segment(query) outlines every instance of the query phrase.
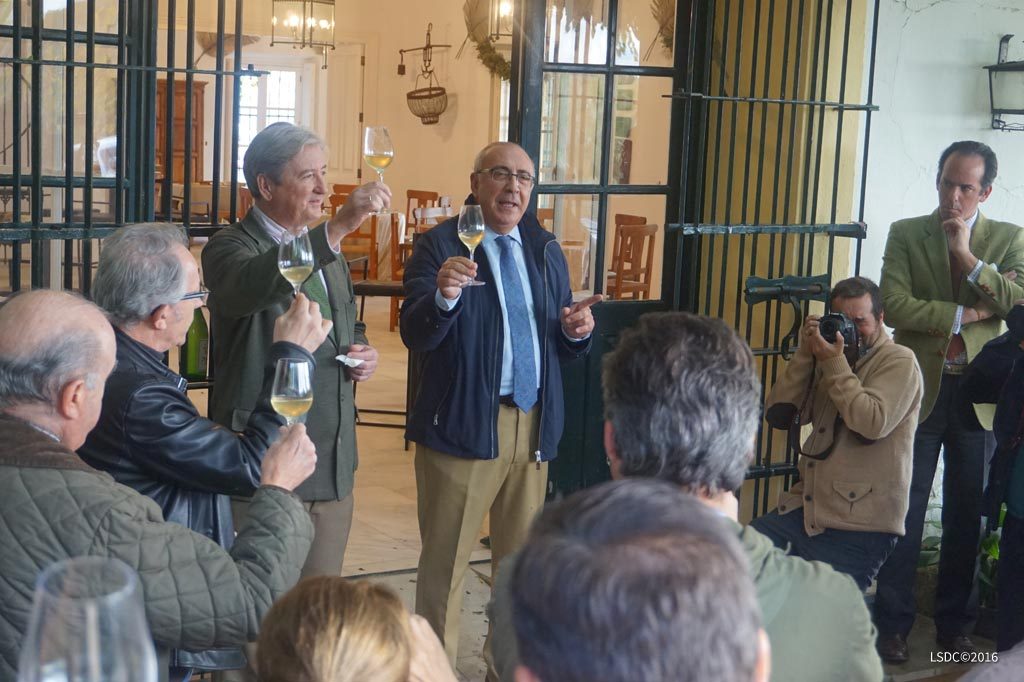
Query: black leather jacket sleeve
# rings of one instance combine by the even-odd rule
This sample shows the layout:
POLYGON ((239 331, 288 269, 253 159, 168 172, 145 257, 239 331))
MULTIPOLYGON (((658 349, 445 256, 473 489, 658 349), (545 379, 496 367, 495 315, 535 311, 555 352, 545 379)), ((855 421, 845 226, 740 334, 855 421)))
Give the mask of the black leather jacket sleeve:
POLYGON ((132 460, 154 480, 173 483, 181 487, 206 492, 224 494, 251 495, 259 485, 262 459, 267 449, 278 437, 278 430, 285 421, 273 411, 269 401, 275 364, 279 358, 305 359, 314 364, 313 357, 302 348, 286 342, 278 342, 272 346, 265 372, 260 398, 243 433, 236 433, 202 417, 184 394, 165 382, 154 382, 141 385, 131 395, 125 411, 124 434, 126 448, 137 455, 132 460))

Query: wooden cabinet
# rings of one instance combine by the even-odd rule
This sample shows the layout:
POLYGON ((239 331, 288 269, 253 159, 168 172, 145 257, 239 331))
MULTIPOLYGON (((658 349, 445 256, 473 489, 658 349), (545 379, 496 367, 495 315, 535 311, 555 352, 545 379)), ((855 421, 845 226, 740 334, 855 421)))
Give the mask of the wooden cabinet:
MULTIPOLYGON (((207 82, 193 81, 191 120, 186 121, 186 84, 183 78, 174 80, 173 105, 174 109, 173 122, 172 177, 174 182, 184 182, 185 156, 185 145, 186 135, 191 135, 191 151, 189 162, 191 164, 192 182, 203 181, 204 135, 204 93, 207 82)), ((156 177, 166 177, 165 158, 166 111, 167 81, 163 79, 157 81, 156 138, 156 177)))

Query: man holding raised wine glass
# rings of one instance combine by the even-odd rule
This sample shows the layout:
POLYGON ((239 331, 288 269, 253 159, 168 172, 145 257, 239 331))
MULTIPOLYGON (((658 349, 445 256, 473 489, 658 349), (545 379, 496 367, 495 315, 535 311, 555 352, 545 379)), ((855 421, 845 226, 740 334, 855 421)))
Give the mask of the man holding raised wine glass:
MULTIPOLYGON (((241 221, 216 233, 202 252, 204 276, 210 289, 209 308, 211 312, 215 380, 210 399, 210 415, 216 421, 234 430, 245 423, 255 406, 263 378, 263 362, 272 338, 274 321, 290 304, 297 290, 318 304, 331 329, 327 338, 313 353, 316 363, 312 378, 313 404, 306 416, 306 428, 317 449, 318 463, 314 474, 297 489, 314 521, 317 535, 303 570, 303 576, 326 574, 339 576, 352 518, 352 488, 357 459, 353 383, 371 378, 379 355, 367 342, 364 323, 358 321, 349 268, 341 252, 341 241, 374 212, 390 207, 390 190, 378 181, 358 187, 333 217, 323 222, 322 206, 327 196, 325 143, 313 131, 280 121, 257 133, 244 155, 243 172, 255 205, 241 221), (343 354, 361 363, 351 368, 336 358, 343 354)), ((236 520, 245 511, 245 499, 233 499, 236 520)))
POLYGON ((443 640, 452 665, 456 662, 463 577, 483 519, 489 512, 493 573, 501 560, 524 542, 531 519, 544 503, 547 481, 547 462, 555 456, 563 428, 564 411, 560 364, 588 353, 594 322, 590 306, 602 299, 598 295, 573 303, 565 258, 554 237, 526 210, 535 179, 534 163, 522 148, 513 143, 492 143, 478 153, 470 179, 474 207, 422 234, 403 275, 406 297, 401 313, 401 335, 407 347, 424 355, 419 394, 408 419, 407 438, 417 443, 415 462, 422 551, 418 568, 416 612, 424 616, 443 640))

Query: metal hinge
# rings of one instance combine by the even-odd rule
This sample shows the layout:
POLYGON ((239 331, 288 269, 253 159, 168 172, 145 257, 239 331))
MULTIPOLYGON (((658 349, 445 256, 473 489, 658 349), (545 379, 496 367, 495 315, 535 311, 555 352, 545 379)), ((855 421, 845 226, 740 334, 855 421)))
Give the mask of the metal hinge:
POLYGON ((363 112, 360 112, 358 117, 358 121, 361 123, 362 123, 364 119, 364 115, 363 112))
POLYGON ((365 66, 366 62, 365 61, 365 55, 361 55, 360 60, 360 64, 361 66, 365 66))

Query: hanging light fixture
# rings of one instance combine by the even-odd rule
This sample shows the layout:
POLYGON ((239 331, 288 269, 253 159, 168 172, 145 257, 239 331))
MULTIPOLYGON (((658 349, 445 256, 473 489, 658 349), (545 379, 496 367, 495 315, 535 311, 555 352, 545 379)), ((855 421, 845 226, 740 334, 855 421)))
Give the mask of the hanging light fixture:
POLYGON ((324 59, 322 68, 327 69, 327 49, 335 50, 335 0, 272 0, 271 40, 269 45, 282 44, 302 48, 309 47, 322 49, 324 59))
POLYGON ((513 13, 514 9, 513 0, 491 0, 490 8, 489 27, 489 36, 492 42, 498 42, 511 38, 513 25, 513 13))

